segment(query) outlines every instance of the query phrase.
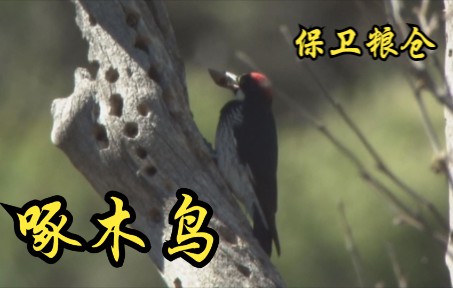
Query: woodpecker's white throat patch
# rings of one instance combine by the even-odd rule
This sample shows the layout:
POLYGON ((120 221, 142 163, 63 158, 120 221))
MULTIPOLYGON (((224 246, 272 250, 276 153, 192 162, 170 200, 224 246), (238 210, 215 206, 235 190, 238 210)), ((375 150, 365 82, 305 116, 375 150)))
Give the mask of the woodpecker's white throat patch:
POLYGON ((245 99, 245 95, 242 90, 243 89, 237 89, 235 93, 235 98, 238 100, 243 101, 245 99))

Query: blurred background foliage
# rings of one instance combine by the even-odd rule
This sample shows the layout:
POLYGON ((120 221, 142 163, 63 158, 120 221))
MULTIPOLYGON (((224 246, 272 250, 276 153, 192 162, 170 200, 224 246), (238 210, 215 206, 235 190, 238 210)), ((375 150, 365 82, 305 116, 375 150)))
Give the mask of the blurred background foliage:
MULTIPOLYGON (((184 61, 192 111, 201 131, 209 141, 213 142, 219 110, 231 96, 214 85, 207 74, 207 67, 241 73, 252 69, 237 57, 239 50, 249 55, 260 69, 269 75, 276 87, 289 95, 323 122, 374 170, 373 162, 335 112, 323 99, 319 88, 302 66, 309 65, 329 92, 341 101, 392 169, 403 179, 432 202, 447 216, 447 187, 443 177, 433 174, 429 168, 433 156, 411 91, 404 77, 407 55, 385 61, 373 61, 365 50, 363 57, 343 56, 331 59, 327 55, 316 60, 295 61, 295 49, 287 44, 279 31, 280 25, 287 24, 293 36, 297 35, 298 25, 323 27, 326 48, 336 46, 334 30, 352 26, 359 32, 357 43, 360 47, 372 26, 387 24, 382 1, 170 1, 167 5, 184 61)), ((449 280, 444 261, 444 248, 425 234, 406 226, 392 224, 395 216, 388 202, 360 178, 354 166, 346 159, 315 129, 300 119, 299 111, 286 105, 277 95, 274 106, 279 136, 279 198, 278 225, 282 247, 282 256, 271 258, 289 286, 331 287, 336 286, 356 286, 357 282, 350 256, 346 250, 337 204, 341 201, 345 202, 346 212, 364 262, 368 284, 383 283, 386 287, 397 285, 385 247, 391 242, 411 286, 448 286, 449 280)), ((70 95, 73 88, 73 72, 76 67, 87 66, 87 46, 75 24, 73 4, 65 1, 0 1, 0 202, 20 207, 31 199, 41 199, 58 194, 65 197, 74 220, 70 231, 90 240, 97 232, 89 220, 94 213, 106 211, 108 206, 94 191, 63 154, 50 143, 51 120, 50 107, 52 99, 70 95)), ((163 283, 148 257, 126 248, 125 265, 118 270, 110 266, 105 253, 94 254, 65 251, 60 261, 51 266, 27 253, 26 245, 15 236, 12 220, 5 211, 0 211, 0 286, 159 286, 163 283)), ((443 109, 427 95, 423 94, 439 135, 443 134, 443 109)), ((443 61, 444 34, 441 30, 431 37, 439 46, 434 55, 443 61)), ((443 7, 442 1, 433 1, 432 10, 440 17, 443 7)), ((406 36, 397 35, 396 42, 401 43, 406 36)), ((411 7, 407 7, 407 16, 411 17, 411 7)), ((413 5, 419 1, 409 1, 413 5)))

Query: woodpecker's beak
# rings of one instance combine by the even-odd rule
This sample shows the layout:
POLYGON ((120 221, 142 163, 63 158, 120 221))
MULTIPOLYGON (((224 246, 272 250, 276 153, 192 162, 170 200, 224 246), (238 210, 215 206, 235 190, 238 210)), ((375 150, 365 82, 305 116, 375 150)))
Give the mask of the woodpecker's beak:
POLYGON ((232 73, 226 71, 224 72, 220 72, 212 69, 208 69, 209 72, 211 77, 218 86, 229 89, 235 92, 239 89, 238 80, 238 76, 232 73))

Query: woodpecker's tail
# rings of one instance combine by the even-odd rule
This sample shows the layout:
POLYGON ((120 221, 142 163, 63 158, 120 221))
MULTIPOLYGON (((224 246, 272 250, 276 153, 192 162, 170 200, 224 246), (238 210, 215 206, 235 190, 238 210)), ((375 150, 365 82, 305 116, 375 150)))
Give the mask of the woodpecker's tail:
POLYGON ((264 251, 270 256, 272 251, 272 242, 275 242, 276 250, 279 257, 280 255, 280 245, 277 230, 276 231, 275 215, 273 215, 267 219, 267 223, 263 223, 260 213, 255 208, 254 213, 254 223, 253 234, 258 240, 264 251))

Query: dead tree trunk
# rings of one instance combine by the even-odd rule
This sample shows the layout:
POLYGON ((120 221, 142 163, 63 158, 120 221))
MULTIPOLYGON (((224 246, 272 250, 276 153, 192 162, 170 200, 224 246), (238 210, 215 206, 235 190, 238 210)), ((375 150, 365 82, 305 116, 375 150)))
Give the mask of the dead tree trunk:
POLYGON ((69 97, 55 100, 52 105, 53 124, 52 141, 64 152, 101 196, 111 189, 126 194, 138 217, 133 225, 150 239, 152 246, 149 254, 168 286, 284 286, 282 279, 252 235, 247 220, 230 193, 211 156, 211 152, 193 121, 188 102, 183 63, 179 57, 173 32, 163 2, 127 1, 88 1, 76 0, 76 21, 89 45, 88 59, 93 64, 94 70, 79 68, 75 71, 75 90, 69 97), (169 240, 172 228, 168 223, 169 212, 176 202, 175 191, 181 187, 186 187, 196 191, 201 200, 210 204, 215 212, 209 226, 218 232, 220 239, 219 247, 212 261, 201 270, 180 259, 168 262, 162 255, 162 243, 169 240))

